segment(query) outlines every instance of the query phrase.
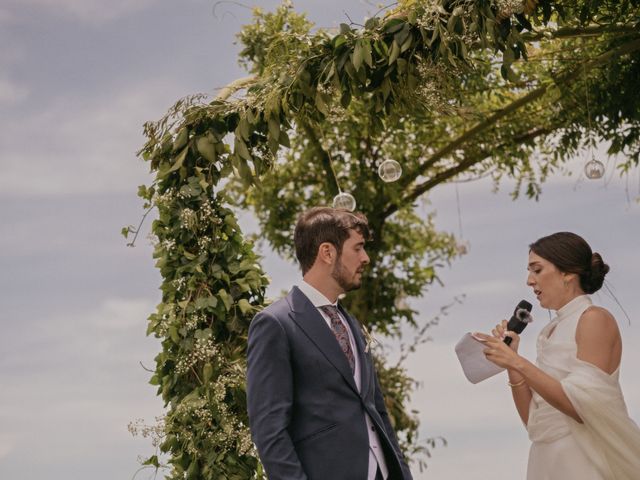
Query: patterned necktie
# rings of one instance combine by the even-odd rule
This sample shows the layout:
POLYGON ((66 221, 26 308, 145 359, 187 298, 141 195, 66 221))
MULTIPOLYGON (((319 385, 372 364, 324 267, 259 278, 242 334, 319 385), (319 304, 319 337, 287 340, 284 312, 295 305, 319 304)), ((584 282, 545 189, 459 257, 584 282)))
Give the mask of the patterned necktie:
POLYGON ((341 319, 336 306, 332 305, 326 305, 318 307, 329 317, 331 323, 331 327, 336 338, 349 363, 352 373, 354 373, 355 367, 355 358, 351 346, 347 329, 341 319))

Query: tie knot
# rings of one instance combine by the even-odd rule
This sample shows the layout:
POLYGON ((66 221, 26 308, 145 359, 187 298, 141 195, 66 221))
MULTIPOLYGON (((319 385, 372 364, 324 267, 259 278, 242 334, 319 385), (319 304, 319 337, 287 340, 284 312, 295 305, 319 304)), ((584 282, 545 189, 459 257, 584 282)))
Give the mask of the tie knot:
POLYGON ((322 311, 330 317, 335 317, 338 313, 338 309, 336 305, 324 305, 319 307, 322 311))

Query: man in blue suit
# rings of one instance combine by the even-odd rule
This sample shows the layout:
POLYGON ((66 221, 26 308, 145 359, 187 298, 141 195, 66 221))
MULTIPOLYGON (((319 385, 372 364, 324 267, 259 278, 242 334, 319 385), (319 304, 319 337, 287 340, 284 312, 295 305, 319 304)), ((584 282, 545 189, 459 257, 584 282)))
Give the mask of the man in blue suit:
POLYGON ((395 434, 391 426, 375 370, 359 323, 338 304, 339 295, 360 287, 362 273, 369 261, 364 245, 369 236, 368 222, 363 215, 337 209, 317 207, 299 216, 294 235, 296 253, 304 278, 285 298, 277 301, 255 316, 249 329, 247 390, 249 419, 252 436, 269 480, 413 480, 410 471, 399 448, 395 434))

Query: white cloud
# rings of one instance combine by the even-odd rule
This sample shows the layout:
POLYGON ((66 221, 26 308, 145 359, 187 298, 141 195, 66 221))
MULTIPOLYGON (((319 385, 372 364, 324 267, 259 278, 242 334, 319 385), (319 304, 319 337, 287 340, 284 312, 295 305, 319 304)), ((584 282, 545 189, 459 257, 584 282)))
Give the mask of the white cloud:
POLYGON ((10 454, 14 447, 14 441, 9 435, 5 434, 0 434, 0 459, 4 458, 10 454))
POLYGON ((29 93, 28 89, 14 82, 7 78, 0 77, 0 105, 11 105, 19 103, 27 98, 29 93))
POLYGON ((13 21, 14 17, 8 10, 3 7, 1 8, 0 9, 0 24, 7 24, 13 21))
POLYGON ((0 422, 3 432, 0 437, 0 478, 24 478, 18 472, 33 459, 33 451, 38 452, 36 465, 29 469, 30 478, 45 478, 38 474, 38 469, 52 470, 46 478, 64 478, 63 466, 75 464, 78 457, 93 458, 100 455, 109 466, 111 459, 119 459, 118 467, 110 466, 101 478, 113 478, 117 469, 117 477, 132 476, 136 469, 136 455, 149 451, 149 441, 133 439, 127 430, 127 423, 142 416, 151 419, 162 412, 162 403, 155 395, 155 388, 147 384, 151 373, 143 370, 139 362, 152 366, 155 354, 160 348, 156 339, 145 337, 146 317, 155 308, 152 300, 141 298, 111 298, 103 301, 93 309, 57 314, 42 320, 29 319, 14 327, 11 343, 1 345, 5 354, 0 365, 2 392, 0 399, 0 422))
POLYGON ((106 299, 97 311, 89 313, 86 318, 88 322, 94 325, 98 328, 108 331, 113 330, 120 330, 134 328, 140 325, 156 307, 147 299, 125 299, 117 298, 115 299, 106 299))
POLYGON ((9 0, 8 2, 13 8, 27 6, 36 8, 51 14, 63 14, 87 23, 94 24, 99 24, 114 20, 132 13, 145 9, 158 0, 137 0, 133 1, 127 0, 9 0))
POLYGON ((86 193, 118 193, 135 191, 136 185, 149 182, 148 166, 134 154, 143 144, 142 126, 145 121, 158 119, 179 95, 180 88, 160 81, 131 86, 126 92, 105 92, 94 101, 83 102, 73 97, 59 98, 47 107, 5 127, 0 133, 0 142, 3 146, 1 161, 4 173, 0 179, 0 192, 17 196, 86 193))
MULTIPOLYGON (((24 49, 14 41, 10 43, 0 37, 0 106, 11 106, 19 103, 28 98, 30 92, 26 86, 22 85, 11 77, 9 73, 13 66, 23 61, 25 57, 24 49)), ((8 11, 0 9, 0 25, 12 21, 13 17, 8 11)))

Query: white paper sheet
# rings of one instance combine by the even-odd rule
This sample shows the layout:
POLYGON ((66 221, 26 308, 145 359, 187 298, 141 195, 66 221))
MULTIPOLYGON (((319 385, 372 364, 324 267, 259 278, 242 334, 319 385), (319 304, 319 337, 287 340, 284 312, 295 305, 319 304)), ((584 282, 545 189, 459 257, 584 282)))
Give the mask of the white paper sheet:
POLYGON ((505 370, 486 359, 483 350, 487 347, 483 343, 476 339, 471 333, 466 333, 456 345, 455 350, 465 375, 470 382, 475 384, 505 370))

